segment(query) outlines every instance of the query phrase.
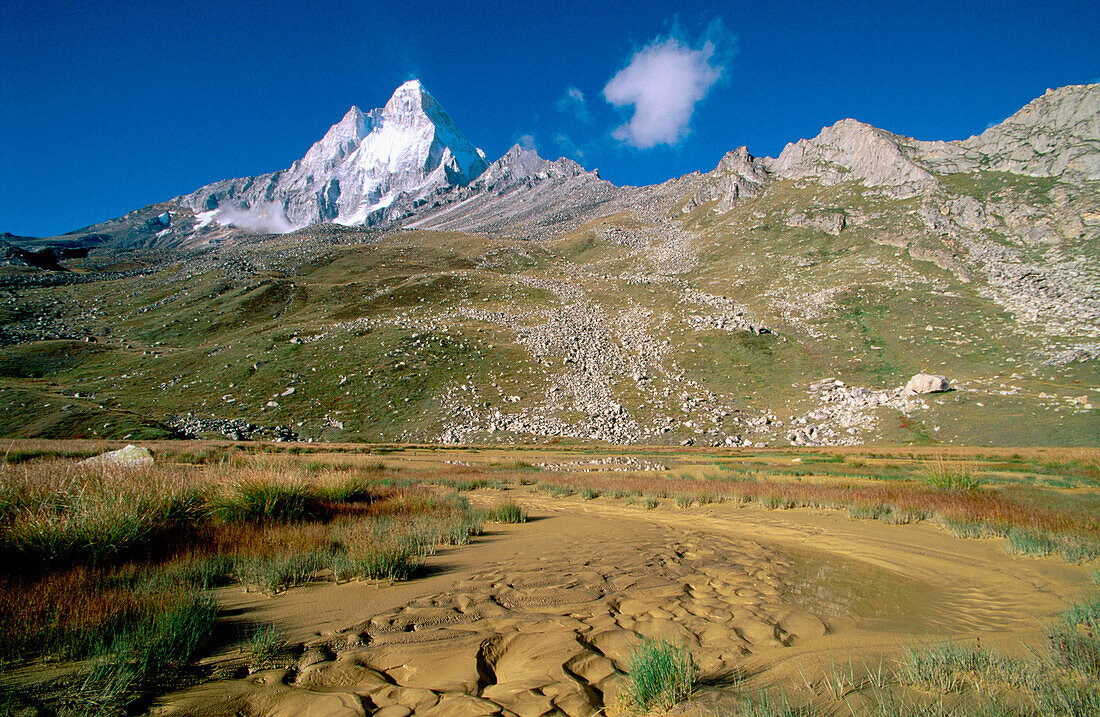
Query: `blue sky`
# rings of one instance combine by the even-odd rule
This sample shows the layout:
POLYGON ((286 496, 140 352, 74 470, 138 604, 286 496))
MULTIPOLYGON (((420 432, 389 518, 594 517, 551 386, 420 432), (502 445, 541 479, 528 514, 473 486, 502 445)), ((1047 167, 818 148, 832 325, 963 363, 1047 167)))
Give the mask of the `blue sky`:
POLYGON ((1004 118, 1048 88, 1100 80, 1100 4, 1094 0, 1051 2, 673 2, 354 2, 96 2, 0 0, 0 232, 46 236, 92 224, 222 179, 287 168, 355 103, 364 109, 381 106, 400 82, 418 76, 473 142, 495 160, 515 142, 533 143, 544 157, 572 156, 617 184, 649 184, 696 170, 707 171, 729 150, 745 144, 754 155, 776 155, 787 144, 848 116, 921 139, 963 139, 1004 118))

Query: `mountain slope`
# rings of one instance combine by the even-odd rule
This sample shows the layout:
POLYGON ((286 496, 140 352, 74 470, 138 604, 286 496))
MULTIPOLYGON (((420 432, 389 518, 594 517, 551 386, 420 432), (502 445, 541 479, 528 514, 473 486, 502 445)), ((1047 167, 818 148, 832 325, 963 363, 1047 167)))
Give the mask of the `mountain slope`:
MULTIPOLYGON (((466 184, 452 184, 399 205, 373 228, 315 224, 281 235, 250 235, 168 201, 71 236, 91 254, 61 261, 67 273, 14 268, 0 274, 8 298, 0 306, 0 434, 133 436, 171 433, 338 440, 479 442, 570 441, 741 446, 875 443, 1096 444, 1100 395, 1100 180, 1089 175, 1097 152, 1092 111, 1100 85, 1051 91, 999 126, 963 142, 923 142, 845 119, 789 147, 776 159, 754 157, 743 147, 730 152, 713 168, 646 187, 617 187, 566 158, 551 162, 517 146, 466 184), (923 396, 906 395, 902 387, 920 371, 948 375, 954 391, 923 396), (116 249, 118 237, 139 248, 171 241, 200 248, 160 257, 116 249)), ((372 130, 353 112, 308 157, 321 171, 348 164, 372 130)))

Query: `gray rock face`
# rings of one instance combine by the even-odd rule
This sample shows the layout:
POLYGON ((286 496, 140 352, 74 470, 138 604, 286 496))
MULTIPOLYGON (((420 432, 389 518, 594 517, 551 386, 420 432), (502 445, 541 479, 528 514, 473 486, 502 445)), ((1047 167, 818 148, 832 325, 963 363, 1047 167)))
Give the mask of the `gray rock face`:
POLYGON ((950 384, 945 376, 920 373, 913 376, 906 385, 904 391, 906 395, 924 394, 929 393, 944 392, 950 390, 950 384))
POLYGON ((844 212, 836 209, 811 213, 803 212, 792 213, 785 220, 786 226, 808 228, 820 231, 836 236, 846 227, 846 216, 844 212))
POLYGON ((133 469, 150 467, 154 465, 154 459, 152 453, 146 448, 130 444, 121 449, 109 452, 80 461, 79 465, 86 466, 107 466, 119 468, 129 468, 133 469))
POLYGON ((848 180, 861 180, 866 186, 890 188, 897 196, 909 196, 936 186, 936 181, 930 172, 914 161, 905 138, 852 119, 846 119, 824 129, 816 138, 788 144, 777 159, 766 159, 767 169, 779 179, 814 179, 826 185, 833 185, 848 180))
POLYGON ((1049 91, 1001 123, 964 141, 920 141, 894 134, 848 118, 822 130, 817 137, 788 144, 777 159, 767 159, 767 169, 779 179, 814 179, 828 185, 856 178, 869 187, 885 187, 898 196, 910 196, 939 187, 932 173, 945 174, 985 170, 1009 172, 1029 176, 1060 177, 1072 181, 1100 179, 1100 84, 1069 86, 1049 91))
POLYGON ((1049 90, 1004 121, 980 134, 959 142, 915 142, 920 163, 936 172, 949 173, 989 170, 1010 172, 1023 175, 1048 177, 1059 176, 1071 181, 1100 179, 1100 152, 1096 151, 1100 138, 1100 84, 1070 86, 1049 90))
POLYGON ((489 165, 485 172, 462 193, 467 195, 481 191, 499 191, 520 185, 531 186, 535 183, 549 179, 564 179, 585 174, 585 170, 573 160, 562 158, 552 161, 541 158, 535 150, 522 148, 518 143, 499 159, 489 165))
POLYGON ((704 203, 719 200, 714 210, 719 213, 728 212, 739 200, 752 198, 763 192, 771 180, 763 159, 751 156, 746 147, 743 146, 724 155, 714 170, 701 177, 702 186, 696 190, 689 202, 681 210, 685 213, 704 203))
POLYGON ((567 227, 581 224, 610 201, 621 196, 624 191, 600 178, 597 171, 588 171, 572 160, 563 158, 553 161, 543 159, 535 152, 515 145, 500 159, 490 165, 480 177, 469 185, 439 192, 400 218, 406 228, 468 231, 492 234, 503 234, 530 239, 545 239, 567 227))

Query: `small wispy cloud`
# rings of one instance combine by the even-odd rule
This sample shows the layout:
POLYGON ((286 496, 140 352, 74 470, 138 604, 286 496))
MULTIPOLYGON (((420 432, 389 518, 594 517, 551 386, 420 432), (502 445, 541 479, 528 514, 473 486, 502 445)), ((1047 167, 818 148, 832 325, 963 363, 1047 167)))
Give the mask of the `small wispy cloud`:
POLYGON ((589 122, 591 117, 583 91, 573 85, 569 85, 563 95, 555 104, 555 108, 560 112, 573 114, 580 122, 589 122))
POLYGON ((714 20, 696 48, 677 32, 657 38, 633 54, 626 66, 612 77, 603 90, 604 98, 615 107, 633 106, 634 110, 631 120, 612 131, 613 137, 633 147, 647 149, 661 144, 676 145, 689 133, 691 117, 696 106, 723 76, 727 60, 732 54, 736 39, 725 27, 721 20, 714 20))
POLYGON ((554 138, 554 142, 561 150, 565 154, 579 160, 584 159, 584 151, 567 135, 563 133, 559 133, 554 138))
POLYGON ((537 150, 537 143, 535 138, 532 134, 528 133, 527 134, 523 134, 516 138, 515 143, 520 145, 522 149, 533 150, 537 150))

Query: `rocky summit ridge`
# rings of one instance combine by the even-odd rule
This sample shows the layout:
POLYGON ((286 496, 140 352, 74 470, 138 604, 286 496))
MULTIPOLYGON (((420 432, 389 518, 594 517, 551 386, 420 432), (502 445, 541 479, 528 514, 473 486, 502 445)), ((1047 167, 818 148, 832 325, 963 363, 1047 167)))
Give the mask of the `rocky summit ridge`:
POLYGON ((439 190, 467 184, 482 174, 488 165, 484 153, 469 142, 440 104, 427 91, 417 79, 400 85, 385 106, 365 113, 355 106, 297 161, 290 168, 257 177, 220 181, 180 198, 180 203, 198 213, 219 212, 230 218, 239 213, 252 213, 261 218, 284 219, 287 230, 329 221, 349 225, 376 224, 439 190))

